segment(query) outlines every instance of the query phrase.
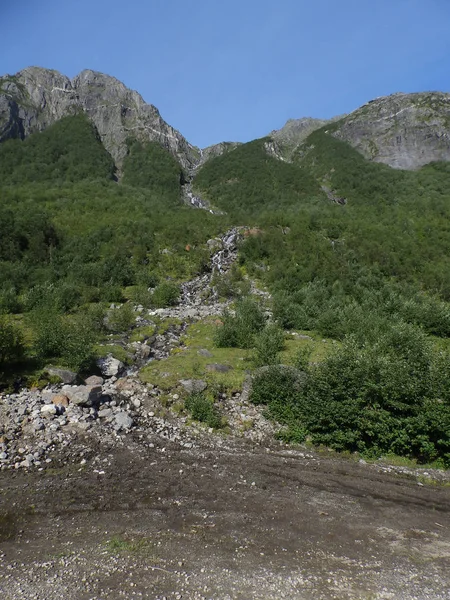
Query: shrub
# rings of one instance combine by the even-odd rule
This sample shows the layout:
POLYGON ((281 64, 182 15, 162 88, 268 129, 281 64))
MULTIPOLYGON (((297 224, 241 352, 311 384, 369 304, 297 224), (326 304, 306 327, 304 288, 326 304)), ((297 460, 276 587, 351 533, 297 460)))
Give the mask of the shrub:
POLYGON ((34 348, 39 359, 60 356, 64 345, 65 335, 63 320, 62 315, 52 306, 40 306, 29 313, 29 319, 34 335, 34 348))
POLYGON ((0 290, 0 314, 5 313, 11 313, 16 314, 20 312, 22 307, 17 294, 16 290, 12 287, 8 287, 0 290))
POLYGON ((227 347, 250 348, 254 345, 254 336, 263 329, 265 322, 265 318, 261 307, 255 302, 249 298, 244 298, 236 303, 236 308, 234 317, 227 310, 222 315, 223 325, 217 328, 215 334, 215 342, 218 347, 227 347))
POLYGON ((130 303, 124 303, 121 307, 112 309, 109 313, 107 318, 108 324, 108 328, 115 332, 120 333, 124 332, 130 329, 135 323, 135 319, 136 317, 134 312, 133 307, 130 303))
POLYGON ((213 428, 217 429, 222 427, 222 419, 220 414, 214 405, 215 404, 202 393, 193 393, 186 398, 185 402, 185 406, 189 411, 194 419, 204 423, 213 428))
POLYGON ((151 302, 154 307, 159 308, 163 308, 176 305, 178 303, 180 292, 180 287, 176 284, 171 282, 163 282, 156 287, 151 297, 151 302))
POLYGON ((77 371, 82 371, 88 368, 93 360, 93 345, 95 341, 95 331, 92 329, 90 319, 78 316, 77 318, 65 324, 64 329, 64 344, 60 353, 62 360, 68 367, 77 371))
POLYGON ((285 343, 285 334, 278 326, 274 324, 267 325, 267 326, 255 336, 255 347, 253 360, 255 367, 260 367, 266 365, 273 365, 279 363, 279 353, 283 350, 285 343))
POLYGON ((17 362, 22 358, 24 351, 23 337, 18 327, 4 317, 0 317, 0 368, 4 367, 17 362))

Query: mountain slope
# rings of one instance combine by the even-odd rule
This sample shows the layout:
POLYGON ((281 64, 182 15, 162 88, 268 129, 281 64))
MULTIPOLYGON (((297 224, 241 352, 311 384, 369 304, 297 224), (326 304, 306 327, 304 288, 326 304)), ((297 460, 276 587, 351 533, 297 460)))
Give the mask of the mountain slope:
POLYGON ((155 141, 168 150, 185 168, 189 168, 198 159, 198 151, 182 135, 163 120, 155 106, 146 103, 138 93, 129 89, 122 83, 113 77, 90 70, 84 70, 72 80, 56 71, 35 67, 30 67, 13 76, 6 75, 0 78, 0 142, 10 138, 24 138, 34 132, 43 130, 61 118, 82 111, 86 113, 94 124, 106 149, 110 153, 119 169, 127 152, 127 139, 131 138, 143 142, 155 141))

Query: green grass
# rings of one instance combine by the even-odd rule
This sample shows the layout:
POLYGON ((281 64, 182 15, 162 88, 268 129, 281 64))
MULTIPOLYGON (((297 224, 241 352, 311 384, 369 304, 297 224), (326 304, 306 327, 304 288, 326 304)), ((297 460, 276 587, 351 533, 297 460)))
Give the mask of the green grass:
POLYGON ((154 550, 154 543, 150 540, 146 538, 130 539, 126 539, 120 536, 115 536, 105 543, 107 551, 113 554, 129 554, 149 556, 153 556, 154 550))
POLYGON ((216 348, 213 339, 214 330, 216 326, 212 320, 207 320, 190 325, 187 329, 182 341, 185 347, 176 347, 167 359, 153 362, 140 371, 142 381, 156 385, 166 391, 176 387, 180 379, 203 379, 209 383, 222 384, 228 391, 241 389, 247 371, 250 367, 248 351, 234 348, 216 348), (214 363, 228 365, 232 369, 226 373, 208 372, 206 366, 214 363), (208 351, 212 354, 209 358, 198 353, 203 349, 208 351))
MULTIPOLYGON (((152 362, 141 370, 140 377, 143 382, 155 385, 166 391, 176 388, 181 379, 203 379, 209 384, 222 387, 229 392, 241 390, 246 374, 252 370, 252 351, 235 348, 217 348, 214 343, 214 332, 217 325, 212 318, 188 326, 180 341, 182 345, 173 349, 171 354, 167 359, 152 362), (221 373, 207 370, 208 364, 220 364, 228 366, 232 369, 225 373, 221 373), (206 350, 213 356, 202 356, 198 350, 206 350)), ((325 358, 334 346, 335 342, 328 340, 324 341, 316 334, 312 332, 297 332, 314 338, 310 340, 291 336, 287 336, 285 349, 281 354, 281 362, 287 364, 293 364, 297 353, 302 348, 310 346, 312 350, 310 362, 319 362, 325 358)), ((173 319, 168 319, 158 324, 158 332, 179 321, 173 319)))
POLYGON ((156 325, 147 325, 149 326, 138 327, 133 330, 129 338, 129 342, 145 342, 149 338, 153 336, 156 332, 156 325))
POLYGON ((126 365, 132 363, 132 356, 121 346, 116 344, 112 345, 107 344, 105 345, 99 345, 94 346, 94 354, 96 358, 106 358, 110 354, 115 358, 120 361, 126 365))

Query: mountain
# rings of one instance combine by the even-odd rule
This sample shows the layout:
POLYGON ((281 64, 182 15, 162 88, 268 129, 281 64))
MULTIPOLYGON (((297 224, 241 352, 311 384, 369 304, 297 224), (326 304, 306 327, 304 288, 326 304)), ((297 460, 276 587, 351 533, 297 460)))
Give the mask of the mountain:
POLYGON ((163 120, 157 108, 145 102, 137 92, 129 89, 122 83, 113 77, 90 70, 84 70, 72 80, 56 71, 37 67, 29 67, 12 76, 7 75, 0 78, 0 142, 10 138, 25 138, 35 132, 42 131, 63 117, 82 111, 87 114, 95 126, 106 149, 112 156, 119 170, 127 153, 127 142, 129 138, 142 142, 157 142, 171 153, 184 168, 190 168, 198 159, 199 151, 193 146, 177 131, 163 120))
POLYGON ((270 136, 279 146, 283 157, 290 159, 295 150, 315 131, 323 127, 327 133, 349 144, 369 160, 382 163, 398 169, 414 170, 433 161, 450 161, 450 94, 438 92, 425 92, 427 93, 396 94, 375 99, 349 114, 327 120, 306 118, 288 121, 282 129, 273 131, 270 136))
MULTIPOLYGON (((145 102, 141 96, 113 77, 87 69, 72 79, 56 71, 37 67, 29 67, 16 74, 0 77, 0 142, 10 138, 26 138, 32 133, 43 130, 63 117, 84 111, 96 127, 103 145, 111 155, 119 171, 128 152, 127 141, 156 142, 171 153, 186 171, 190 172, 211 159, 233 150, 240 145, 234 142, 222 142, 201 150, 192 145, 176 130, 163 120, 157 108, 145 102)), ((375 99, 349 114, 328 120, 305 118, 289 120, 282 129, 273 131, 268 137, 273 141, 266 146, 269 153, 285 160, 290 160, 298 147, 305 142, 310 134, 323 127, 327 127, 327 133, 349 144, 369 160, 386 164, 394 168, 413 170, 431 162, 450 160, 450 94, 438 92, 398 94, 375 99)))
POLYGON ((397 94, 373 100, 339 121, 333 134, 338 138, 349 143, 367 158, 376 162, 383 163, 395 168, 412 170, 434 161, 450 161, 450 93, 430 92, 429 93, 397 94))

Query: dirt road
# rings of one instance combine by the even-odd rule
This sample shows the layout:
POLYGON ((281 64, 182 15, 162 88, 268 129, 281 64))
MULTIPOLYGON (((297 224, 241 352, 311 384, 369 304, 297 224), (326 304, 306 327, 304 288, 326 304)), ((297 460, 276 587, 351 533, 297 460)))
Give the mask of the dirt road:
POLYGON ((160 440, 155 443, 129 436, 121 445, 93 447, 85 465, 61 464, 41 473, 0 472, 0 592, 3 600, 94 600, 132 598, 161 599, 382 599, 450 599, 450 486, 420 484, 416 478, 382 473, 374 466, 279 448, 256 448, 237 440, 190 451, 160 440))

